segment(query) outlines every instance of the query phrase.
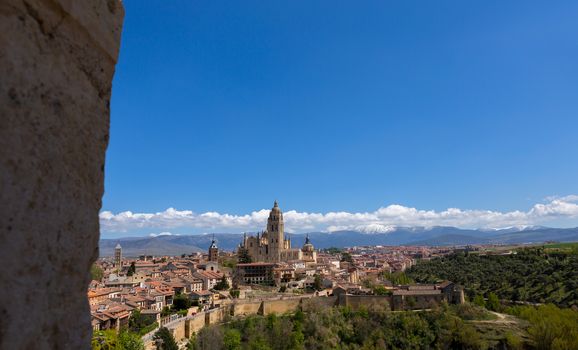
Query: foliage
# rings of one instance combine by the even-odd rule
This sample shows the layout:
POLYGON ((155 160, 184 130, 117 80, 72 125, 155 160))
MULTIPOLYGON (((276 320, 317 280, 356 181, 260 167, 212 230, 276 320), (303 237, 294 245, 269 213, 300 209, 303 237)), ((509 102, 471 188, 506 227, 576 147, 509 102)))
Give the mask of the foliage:
POLYGON ((224 332, 223 339, 223 345, 225 349, 230 350, 240 350, 241 348, 241 334, 238 330, 234 329, 228 329, 224 332))
POLYGON ((135 262, 131 262, 130 266, 129 267, 127 272, 127 276, 133 276, 136 271, 136 269, 135 262))
POLYGON ((91 276, 92 280, 99 281, 101 281, 103 277, 104 273, 102 269, 99 265, 95 264, 94 263, 91 267, 91 276))
MULTIPOLYGON (((192 342, 190 349, 204 350, 253 349, 283 350, 288 349, 298 350, 309 349, 321 350, 330 349, 482 349, 490 347, 497 347, 500 342, 504 344, 508 342, 505 331, 497 335, 495 339, 486 339, 466 318, 472 320, 484 320, 489 318, 488 312, 476 306, 453 306, 444 305, 430 312, 390 312, 373 308, 354 311, 348 308, 319 308, 307 313, 299 311, 292 315, 250 316, 244 319, 239 319, 222 325, 203 328, 192 342)), ((522 340, 511 336, 511 342, 522 340)))
POLYGON ((174 313, 174 310, 170 307, 169 306, 165 306, 161 311, 161 317, 165 317, 170 315, 174 313))
POLYGON ((94 332, 91 343, 91 348, 94 350, 144 350, 144 345, 139 335, 131 332, 122 332, 118 335, 115 330, 106 330, 104 331, 100 331, 94 332))
POLYGON ((353 263, 353 259, 350 253, 346 252, 344 252, 342 253, 341 262, 346 262, 353 263))
POLYGON ((249 254, 247 249, 239 248, 237 255, 238 257, 238 263, 251 263, 253 262, 251 257, 249 254))
POLYGON ((128 332, 123 332, 119 334, 118 338, 122 349, 127 350, 143 350, 145 349, 143 341, 141 340, 140 335, 134 333, 128 332))
POLYGON ((173 336, 169 330, 165 327, 162 327, 157 331, 153 337, 154 341, 160 340, 162 345, 161 345, 160 349, 163 350, 179 350, 179 349, 175 340, 173 336))
POLYGON ((220 281, 215 285, 214 289, 219 290, 228 290, 230 287, 225 275, 223 275, 220 281))
POLYGON ((528 331, 534 343, 536 349, 540 350, 569 349, 578 349, 578 312, 572 309, 561 309, 551 304, 536 307, 530 306, 517 306, 509 308, 505 311, 530 322, 530 326, 528 331))
POLYGON ((235 268, 237 264, 237 260, 233 258, 234 259, 229 259, 223 258, 221 263, 220 264, 221 266, 226 267, 233 269, 235 268))
POLYGON ((319 291, 324 290, 321 276, 318 274, 317 273, 314 277, 313 288, 314 290, 319 291))
POLYGON ((495 293, 491 292, 488 295, 488 299, 486 303, 486 308, 493 311, 499 311, 501 310, 501 306, 500 301, 498 297, 495 293))
POLYGON ((107 350, 118 349, 119 344, 118 343, 118 336, 115 330, 107 330, 103 331, 98 331, 94 332, 92 337, 91 346, 93 350, 107 350))
POLYGON ((479 294, 478 294, 474 297, 473 302, 474 304, 481 307, 486 307, 486 303, 484 298, 483 295, 479 294))
POLYGON ((389 290, 384 287, 385 286, 380 285, 376 285, 372 287, 374 295, 380 295, 382 296, 387 295, 391 295, 392 293, 393 292, 389 290))
POLYGON ((190 299, 187 295, 183 294, 178 294, 174 297, 173 301, 172 308, 174 311, 187 310, 192 306, 192 303, 190 299))
POLYGON ((405 285, 413 283, 414 281, 403 272, 401 271, 397 271, 399 272, 388 273, 390 272, 385 272, 383 273, 383 277, 388 280, 394 285, 405 285))
POLYGON ((132 313, 129 322, 129 331, 143 335, 147 333, 156 327, 156 323, 154 319, 150 317, 143 316, 139 310, 135 309, 132 313))
POLYGON ((333 255, 342 253, 343 251, 342 249, 334 247, 330 247, 330 248, 323 249, 324 252, 333 255))
POLYGON ((520 337, 512 333, 507 333, 506 336, 506 344, 508 349, 516 350, 520 350, 524 348, 523 341, 520 337))
POLYGON ((446 279, 463 285, 469 296, 473 297, 478 294, 488 297, 490 292, 495 293, 500 300, 507 300, 540 303, 552 303, 560 307, 578 306, 578 255, 560 252, 547 253, 543 248, 527 248, 518 250, 516 254, 506 255, 495 255, 481 256, 477 254, 456 254, 421 262, 408 270, 408 276, 421 283, 431 283, 446 279))
POLYGON ((231 289, 230 292, 231 297, 234 298, 239 298, 240 294, 240 290, 238 289, 231 289))

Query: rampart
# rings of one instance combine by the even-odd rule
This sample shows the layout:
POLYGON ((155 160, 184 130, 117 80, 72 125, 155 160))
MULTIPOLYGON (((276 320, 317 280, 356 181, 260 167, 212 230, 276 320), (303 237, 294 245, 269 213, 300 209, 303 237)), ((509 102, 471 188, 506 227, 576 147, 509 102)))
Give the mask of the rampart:
MULTIPOLYGON (((355 310, 363 308, 377 310, 397 310, 408 309, 407 305, 396 309, 393 296, 359 295, 342 294, 338 296, 320 297, 303 296, 297 297, 256 300, 238 300, 225 306, 178 319, 167 323, 166 327, 171 331, 176 340, 181 340, 185 338, 189 338, 205 326, 227 322, 234 317, 244 317, 252 315, 263 315, 292 313, 298 310, 307 311, 314 311, 337 306, 345 306, 355 310)), ((155 349, 152 338, 154 331, 143 337, 146 349, 151 350, 155 349)), ((418 297, 416 307, 426 308, 431 307, 431 303, 423 304, 418 297)), ((441 294, 439 300, 435 299, 433 302, 441 302, 441 294)))

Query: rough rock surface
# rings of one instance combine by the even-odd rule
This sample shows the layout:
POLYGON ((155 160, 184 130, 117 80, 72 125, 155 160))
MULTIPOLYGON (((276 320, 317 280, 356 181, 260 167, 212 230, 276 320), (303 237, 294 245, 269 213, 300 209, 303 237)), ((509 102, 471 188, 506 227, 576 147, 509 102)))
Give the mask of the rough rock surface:
POLYGON ((91 326, 86 291, 90 279, 89 270, 98 253, 99 224, 98 218, 103 190, 105 152, 109 135, 109 106, 112 79, 118 54, 124 9, 120 0, 0 0, 0 254, 2 265, 0 276, 0 349, 90 349, 91 326))

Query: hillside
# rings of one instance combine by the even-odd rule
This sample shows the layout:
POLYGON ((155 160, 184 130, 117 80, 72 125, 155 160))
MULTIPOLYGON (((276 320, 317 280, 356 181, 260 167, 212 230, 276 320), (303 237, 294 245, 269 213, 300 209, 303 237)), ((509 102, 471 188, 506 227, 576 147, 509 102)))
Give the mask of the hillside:
POLYGON ((549 252, 541 248, 518 249, 517 254, 507 255, 495 255, 481 256, 477 254, 456 254, 421 262, 407 271, 407 275, 416 281, 424 283, 447 279, 463 285, 472 300, 476 294, 487 297, 490 292, 495 293, 500 299, 536 303, 552 303, 561 307, 578 306, 578 255, 574 252, 565 253, 549 252))

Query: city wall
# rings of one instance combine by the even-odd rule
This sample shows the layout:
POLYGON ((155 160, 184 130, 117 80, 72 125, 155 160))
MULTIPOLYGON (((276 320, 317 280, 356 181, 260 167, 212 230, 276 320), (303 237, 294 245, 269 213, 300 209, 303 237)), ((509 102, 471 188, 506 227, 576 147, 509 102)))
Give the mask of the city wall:
POLYGON ((266 316, 272 314, 281 314, 289 312, 294 312, 301 309, 301 303, 302 299, 290 299, 286 300, 279 300, 263 301, 262 310, 263 308, 263 315, 266 316))
POLYGON ((339 296, 338 303, 339 306, 347 306, 353 310, 357 310, 361 308, 370 309, 392 310, 392 298, 389 296, 361 295, 349 295, 343 294, 339 296))
MULTIPOLYGON (((182 318, 167 324, 167 328, 171 331, 176 340, 181 340, 185 338, 189 338, 195 333, 201 330, 203 327, 230 321, 234 317, 244 317, 252 315, 263 315, 292 313, 299 310, 306 311, 314 311, 337 306, 346 306, 354 310, 358 310, 362 308, 377 310, 393 310, 393 300, 391 296, 360 295, 349 295, 343 294, 338 297, 336 296, 324 297, 299 297, 283 299, 261 300, 252 301, 244 300, 240 300, 222 307, 182 318)), ((152 332, 143 338, 147 350, 151 350, 156 349, 152 340, 152 332)))
POLYGON ((233 307, 232 314, 235 316, 254 315, 259 314, 263 314, 262 307, 263 303, 260 301, 250 301, 248 302, 239 302, 231 305, 232 309, 233 307))

